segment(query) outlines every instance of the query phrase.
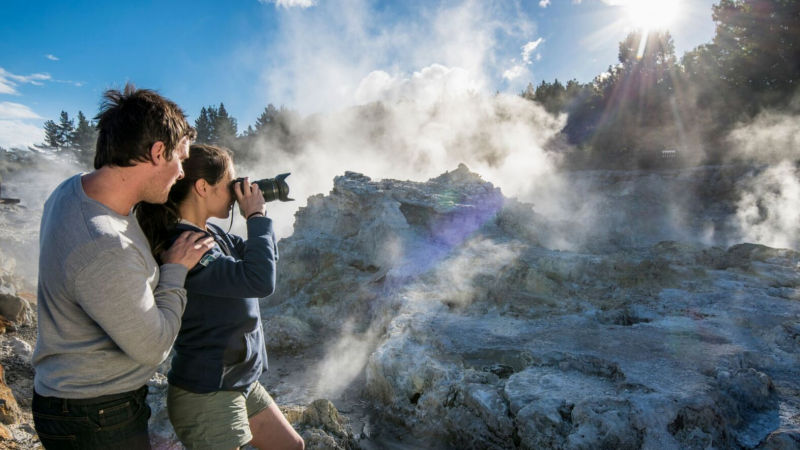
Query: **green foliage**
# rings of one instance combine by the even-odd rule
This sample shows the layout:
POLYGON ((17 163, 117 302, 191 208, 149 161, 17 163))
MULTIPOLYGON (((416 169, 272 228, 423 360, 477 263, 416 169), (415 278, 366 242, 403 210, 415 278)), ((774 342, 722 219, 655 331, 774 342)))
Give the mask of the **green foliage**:
POLYGON ((58 125, 52 120, 48 120, 44 122, 44 127, 45 139, 44 146, 50 148, 55 149, 64 146, 64 142, 61 141, 58 125))
POLYGON ((77 122, 75 126, 75 120, 70 118, 66 111, 61 111, 58 124, 52 120, 46 120, 43 127, 45 136, 42 146, 58 152, 62 152, 66 151, 73 154, 78 162, 86 166, 91 166, 94 156, 95 147, 97 136, 96 124, 87 120, 82 111, 78 111, 77 122))
POLYGON ((786 99, 779 94, 796 89, 800 70, 800 3, 796 0, 721 0, 713 9, 713 19, 717 23, 716 34, 713 41, 716 59, 721 78, 733 87, 752 90, 760 95, 752 97, 755 102, 768 105, 782 105, 786 99))
POLYGON ((535 90, 531 84, 521 95, 542 105, 550 113, 569 113, 563 133, 580 150, 566 159, 574 165, 596 167, 650 167, 659 165, 662 149, 679 149, 684 161, 689 163, 714 162, 724 157, 724 138, 733 127, 752 118, 765 108, 786 109, 797 93, 800 80, 800 0, 721 0, 712 9, 717 32, 712 41, 684 54, 679 63, 674 53, 674 44, 669 32, 651 32, 645 37, 637 32, 630 33, 619 45, 618 64, 585 85, 570 81, 565 88, 556 79, 553 83, 543 82, 535 90))
POLYGON ((231 149, 236 146, 236 140, 238 136, 237 125, 237 120, 229 115, 222 102, 218 107, 210 106, 202 108, 199 116, 195 122, 195 128, 197 132, 196 142, 223 146, 231 149))
POLYGON ((266 134, 273 125, 275 124, 280 113, 278 109, 273 105, 269 104, 259 116, 256 120, 255 125, 255 132, 259 134, 266 134))
POLYGON ((70 145, 79 162, 88 166, 92 164, 94 157, 96 143, 98 135, 95 124, 89 121, 81 111, 78 111, 77 124, 71 136, 70 145))
POLYGON ((216 135, 216 141, 215 143, 230 148, 235 146, 235 141, 237 137, 237 123, 236 119, 228 115, 223 103, 220 103, 220 105, 216 112, 213 124, 214 124, 214 131, 216 135))
POLYGON ((58 136, 58 141, 63 145, 60 147, 70 147, 72 143, 74 130, 74 120, 69 118, 68 113, 64 111, 61 111, 58 126, 57 132, 58 136))
POLYGON ((238 151, 236 155, 238 161, 253 161, 270 156, 266 152, 279 151, 290 153, 297 153, 301 145, 297 131, 299 127, 300 119, 297 113, 283 106, 277 108, 272 104, 268 104, 257 118, 253 127, 248 127, 248 131, 238 141, 238 151))
POLYGON ((203 107, 198 118, 195 120, 195 127, 197 134, 196 141, 200 143, 213 143, 217 140, 215 132, 216 109, 212 107, 207 108, 203 107))
POLYGON ((195 121, 195 127, 197 131, 197 142, 222 146, 229 149, 233 152, 238 163, 255 161, 260 159, 265 149, 293 152, 299 147, 298 139, 293 130, 300 117, 294 112, 284 107, 277 108, 270 103, 256 119, 254 125, 249 125, 242 135, 238 135, 238 123, 237 119, 229 115, 223 103, 220 103, 219 107, 209 106, 202 108, 198 117, 195 121))
MULTIPOLYGON (((265 156, 265 152, 280 151, 296 153, 301 146, 297 131, 300 127, 301 121, 297 113, 282 106, 278 109, 270 103, 257 118, 254 125, 249 125, 243 134, 239 135, 237 119, 229 115, 223 103, 218 106, 207 106, 202 108, 194 124, 197 131, 197 142, 221 146, 230 149, 235 155, 237 163, 255 162, 265 156)), ((67 112, 62 111, 57 122, 48 119, 44 124, 45 141, 41 146, 59 152, 66 151, 74 155, 78 162, 90 167, 93 161, 97 136, 96 123, 88 120, 81 110, 77 114, 77 125, 67 112)))

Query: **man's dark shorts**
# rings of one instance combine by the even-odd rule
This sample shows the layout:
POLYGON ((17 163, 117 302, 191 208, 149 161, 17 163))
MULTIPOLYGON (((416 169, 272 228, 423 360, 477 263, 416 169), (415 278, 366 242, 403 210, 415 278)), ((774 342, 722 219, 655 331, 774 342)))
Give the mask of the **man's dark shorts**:
POLYGON ((35 427, 43 446, 48 450, 73 449, 106 449, 110 448, 150 450, 148 431, 148 420, 150 416, 150 409, 146 402, 147 385, 138 390, 88 399, 65 399, 54 397, 43 397, 34 392, 32 405, 35 427))

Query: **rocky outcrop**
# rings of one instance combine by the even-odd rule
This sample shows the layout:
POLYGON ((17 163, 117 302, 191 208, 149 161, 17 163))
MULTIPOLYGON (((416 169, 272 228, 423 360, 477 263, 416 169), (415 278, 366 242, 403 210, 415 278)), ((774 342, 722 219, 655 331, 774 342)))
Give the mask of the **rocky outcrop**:
POLYGON ((0 293, 0 315, 19 325, 31 325, 33 322, 33 311, 28 301, 21 297, 11 294, 4 294, 0 293))
POLYGON ((5 383, 5 371, 0 365, 0 421, 4 424, 14 424, 19 420, 21 413, 18 404, 11 391, 5 383))
POLYGON ((325 399, 317 399, 306 407, 292 406, 282 408, 282 412, 303 438, 308 449, 348 450, 358 448, 351 430, 347 421, 330 401, 325 399))
POLYGON ((37 440, 33 429, 30 405, 33 389, 33 371, 31 365, 32 348, 35 341, 35 312, 29 300, 34 297, 25 290, 25 281, 15 273, 17 267, 16 260, 0 250, 0 448, 31 448, 37 440))
MULTIPOLYGON (((427 445, 460 448, 774 448, 791 442, 800 426, 798 391, 800 375, 798 252, 749 244, 713 248, 696 241, 624 241, 631 245, 591 245, 570 253, 542 246, 559 227, 522 202, 505 199, 499 190, 462 166, 424 184, 391 180, 374 181, 354 172, 336 178, 331 195, 314 197, 296 214, 295 235, 282 241, 278 291, 262 304, 272 351, 294 353, 341 340, 350 346, 326 345, 355 367, 349 383, 391 428, 400 425, 427 445), (269 318, 278 318, 285 325, 269 328, 269 318)), ((343 386, 347 370, 318 381, 343 386)))
MULTIPOLYGON (((14 258, 0 250, 0 316, 18 325, 28 326, 34 323, 34 312, 28 300, 19 295, 23 287, 23 279, 15 273, 17 264, 14 258)), ((2 319, 0 323, 5 323, 2 319)))

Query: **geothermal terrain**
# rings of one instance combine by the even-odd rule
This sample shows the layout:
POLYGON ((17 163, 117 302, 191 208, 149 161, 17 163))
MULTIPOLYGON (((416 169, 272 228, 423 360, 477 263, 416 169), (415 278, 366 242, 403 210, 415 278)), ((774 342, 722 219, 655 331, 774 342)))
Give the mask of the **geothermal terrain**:
MULTIPOLYGON (((800 449, 800 253, 744 239, 755 234, 743 228, 741 188, 769 169, 731 166, 637 172, 575 172, 564 177, 574 196, 560 200, 573 215, 553 212, 551 197, 525 202, 509 197, 463 165, 426 182, 374 180, 366 174, 347 172, 337 177, 329 194, 312 196, 295 215, 294 233, 279 242, 280 258, 277 293, 261 301, 271 369, 261 379, 306 440, 308 448, 428 449, 800 449)), ((41 201, 57 180, 39 183, 29 175, 5 178, 3 195, 23 198, 19 205, 0 205, 0 300, 8 323, 0 341, 0 358, 9 390, 0 399, 1 438, 7 447, 34 448, 37 444, 30 414, 32 385, 31 348, 35 343, 35 269, 41 201)), ((164 410, 166 362, 151 381, 152 433, 154 447, 179 449, 164 410)), ((757 219, 764 223, 772 213, 762 201, 757 219)))

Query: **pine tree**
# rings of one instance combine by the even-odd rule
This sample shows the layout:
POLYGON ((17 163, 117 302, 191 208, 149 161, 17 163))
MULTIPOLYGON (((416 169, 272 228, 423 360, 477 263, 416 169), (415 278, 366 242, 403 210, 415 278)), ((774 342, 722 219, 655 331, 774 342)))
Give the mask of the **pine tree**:
POLYGON ((89 151, 93 149, 95 145, 97 137, 97 132, 92 123, 89 122, 81 111, 79 110, 77 120, 78 122, 72 137, 71 144, 74 147, 78 148, 83 151, 89 151))
POLYGON ((255 125, 255 131, 259 134, 263 134, 267 132, 270 126, 274 125, 275 120, 279 113, 278 109, 273 105, 269 104, 259 116, 256 120, 255 125))
POLYGON ((57 126, 57 131, 58 141, 59 145, 58 148, 65 148, 70 146, 73 138, 74 128, 74 120, 70 119, 67 112, 61 111, 59 122, 57 126))
POLYGON ((77 119, 78 123, 72 135, 70 145, 77 159, 81 162, 87 165, 91 165, 94 158, 94 152, 97 139, 98 133, 93 123, 89 122, 80 110, 77 119))
POLYGON ((59 127, 55 122, 51 120, 47 120, 44 124, 45 141, 44 144, 46 147, 55 149, 60 147, 63 145, 59 140, 59 127))
POLYGON ((216 143, 226 146, 231 147, 237 136, 237 122, 235 118, 229 116, 225 108, 223 103, 220 103, 219 109, 216 111, 216 115, 214 123, 214 127, 216 134, 216 143))
POLYGON ((195 128, 197 132, 197 136, 196 141, 200 143, 212 143, 212 137, 214 136, 213 123, 210 118, 209 111, 206 107, 203 107, 198 118, 195 120, 195 128))

